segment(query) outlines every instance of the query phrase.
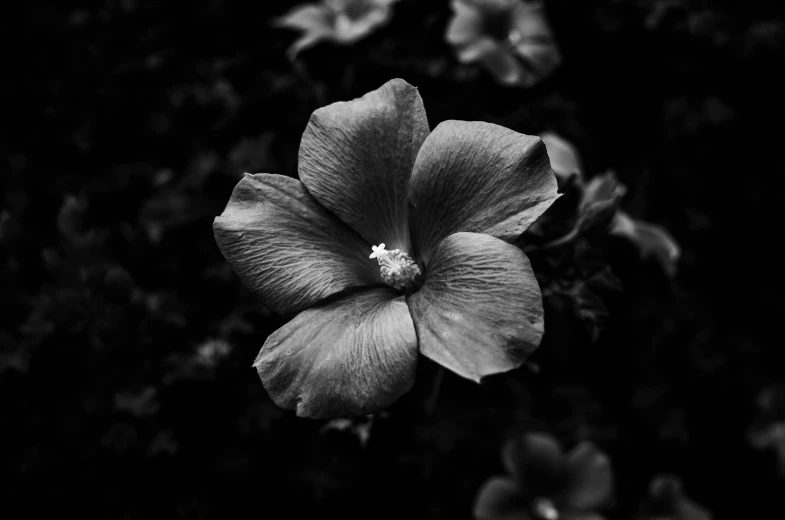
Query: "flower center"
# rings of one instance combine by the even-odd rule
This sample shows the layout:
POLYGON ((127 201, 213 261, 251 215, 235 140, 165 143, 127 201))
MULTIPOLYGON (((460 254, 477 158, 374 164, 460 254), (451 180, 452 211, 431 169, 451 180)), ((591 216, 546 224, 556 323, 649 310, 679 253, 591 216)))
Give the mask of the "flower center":
POLYGON ((553 503, 549 498, 539 497, 532 500, 532 510, 536 517, 545 520, 558 520, 560 515, 553 503))
POLYGON ((416 284, 416 279, 421 273, 419 267, 408 254, 398 249, 390 250, 385 250, 385 244, 383 243, 378 246, 372 246, 373 252, 369 258, 376 258, 380 267, 382 278, 386 283, 401 291, 414 289, 416 284))

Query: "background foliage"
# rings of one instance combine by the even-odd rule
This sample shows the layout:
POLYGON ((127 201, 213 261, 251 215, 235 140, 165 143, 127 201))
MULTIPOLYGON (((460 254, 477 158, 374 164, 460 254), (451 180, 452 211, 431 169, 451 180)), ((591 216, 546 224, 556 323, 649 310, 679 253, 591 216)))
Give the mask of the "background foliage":
POLYGON ((324 512, 345 518, 469 518, 474 492, 489 475, 501 472, 498 449, 506 435, 528 429, 550 431, 568 445, 590 438, 610 454, 617 477, 616 503, 608 518, 630 518, 654 474, 665 471, 680 475, 689 494, 720 518, 768 519, 785 509, 785 486, 778 470, 785 405, 779 416, 760 393, 784 378, 785 355, 780 338, 785 282, 777 246, 783 162, 781 122, 785 116, 785 28, 779 2, 550 0, 546 8, 565 63, 551 78, 531 90, 503 88, 477 67, 459 64, 443 38, 450 11, 447 2, 402 0, 389 25, 351 47, 318 45, 290 63, 284 53, 297 34, 268 24, 292 6, 287 2, 108 0, 17 3, 1 23, 12 43, 7 47, 3 186, 0 202, 0 285, 3 295, 0 335, 0 463, 12 482, 0 496, 4 511, 56 511, 60 518, 217 518, 245 512, 274 517, 324 512), (612 236, 587 236, 554 254, 531 256, 546 297, 546 336, 530 365, 479 386, 448 373, 434 393, 434 366, 423 360, 415 389, 372 423, 366 445, 348 431, 324 430, 325 423, 302 420, 272 405, 250 365, 267 335, 284 323, 252 299, 218 252, 210 228, 243 171, 296 174, 297 145, 311 111, 325 104, 358 96, 397 76, 419 87, 432 127, 445 119, 488 120, 531 135, 554 129, 578 145, 590 175, 612 167, 629 189, 622 205, 631 215, 667 226, 684 250, 678 276, 671 282, 654 261, 641 261, 632 245, 612 236), (772 442, 749 442, 751 426, 772 442), (779 452, 755 448, 779 443, 779 452))

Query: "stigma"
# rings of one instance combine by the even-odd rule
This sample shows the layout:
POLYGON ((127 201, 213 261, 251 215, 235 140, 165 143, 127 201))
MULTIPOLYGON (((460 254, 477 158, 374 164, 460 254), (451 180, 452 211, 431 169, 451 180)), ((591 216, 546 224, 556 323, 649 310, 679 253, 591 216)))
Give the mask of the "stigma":
POLYGON ((415 288, 416 282, 416 277, 422 273, 418 266, 408 254, 398 249, 386 250, 384 242, 378 246, 372 246, 373 253, 368 257, 372 259, 376 258, 379 265, 382 278, 385 282, 398 290, 402 291, 415 288))

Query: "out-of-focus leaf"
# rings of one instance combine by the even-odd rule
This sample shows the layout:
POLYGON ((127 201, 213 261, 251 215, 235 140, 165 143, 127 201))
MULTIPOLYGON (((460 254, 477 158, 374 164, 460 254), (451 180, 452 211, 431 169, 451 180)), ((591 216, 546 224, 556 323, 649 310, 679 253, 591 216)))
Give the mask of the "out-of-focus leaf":
POLYGON ((684 493, 682 483, 678 477, 671 475, 657 475, 651 482, 649 489, 649 495, 641 506, 641 510, 636 519, 641 520, 712 520, 713 516, 710 512, 695 502, 684 493))
POLYGON ((330 41, 345 45, 351 44, 370 34, 374 30, 388 22, 392 14, 392 5, 399 0, 324 0, 315 4, 304 4, 297 6, 283 16, 273 20, 273 26, 298 30, 303 34, 291 45, 287 53, 290 59, 294 59, 301 52, 323 41, 330 41))
POLYGON ((642 257, 646 258, 652 256, 658 261, 667 275, 672 277, 676 274, 678 261, 681 255, 681 250, 679 246, 667 230, 658 225, 634 219, 622 211, 618 211, 615 216, 609 233, 627 238, 633 242, 638 248, 642 257))
POLYGON ((607 226, 616 214, 621 200, 627 190, 617 179, 614 173, 609 171, 601 175, 595 176, 585 184, 581 202, 579 206, 579 226, 584 231, 603 226, 607 226))
POLYGON ((370 438, 372 428, 377 415, 385 416, 385 411, 378 414, 373 414, 366 417, 348 418, 342 418, 330 420, 321 428, 320 433, 324 434, 330 431, 348 432, 356 437, 364 448, 370 438))

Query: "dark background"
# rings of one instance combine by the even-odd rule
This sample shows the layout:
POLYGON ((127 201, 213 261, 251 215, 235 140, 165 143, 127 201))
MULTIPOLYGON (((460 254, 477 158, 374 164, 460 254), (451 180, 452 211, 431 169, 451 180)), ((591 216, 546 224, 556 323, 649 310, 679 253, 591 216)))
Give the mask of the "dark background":
POLYGON ((6 37, 0 214, 0 347, 0 465, 11 478, 0 494, 0 514, 54 512, 58 518, 230 518, 241 513, 269 519, 321 513, 346 518, 469 518, 475 491, 491 475, 501 472, 498 449, 505 436, 530 429, 552 432, 568 447, 590 438, 610 455, 617 478, 616 501, 607 518, 630 518, 654 474, 669 471, 681 477, 689 495, 723 519, 769 519, 785 514, 785 489, 774 452, 750 447, 748 429, 776 413, 757 410, 756 399, 763 389, 783 379, 781 219, 785 101, 785 27, 779 2, 689 1, 549 1, 546 7, 565 61, 557 73, 531 91, 503 88, 478 67, 460 65, 443 39, 450 12, 447 1, 401 1, 390 24, 350 48, 320 44, 291 64, 284 53, 297 34, 268 25, 292 6, 290 2, 107 0, 94 2, 18 2, 4 15, 2 32, 6 37), (284 323, 249 296, 213 243, 212 225, 243 171, 295 174, 298 143, 311 111, 328 103, 357 97, 396 76, 418 87, 432 127, 446 119, 485 120, 531 134, 554 129, 578 145, 590 176, 612 167, 629 189, 622 205, 631 215, 666 226, 684 250, 679 272, 673 281, 623 239, 594 235, 551 255, 531 254, 546 295, 546 336, 530 367, 490 379, 480 387, 448 372, 433 403, 435 366, 423 359, 415 389, 375 421, 365 448, 351 432, 321 431, 326 422, 301 419, 272 405, 251 365, 266 336, 284 323))

